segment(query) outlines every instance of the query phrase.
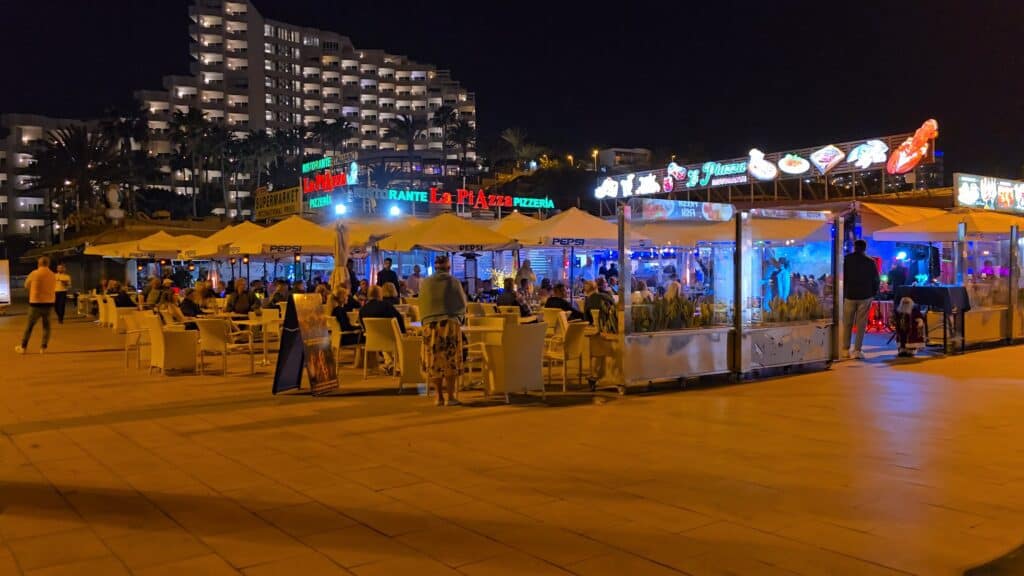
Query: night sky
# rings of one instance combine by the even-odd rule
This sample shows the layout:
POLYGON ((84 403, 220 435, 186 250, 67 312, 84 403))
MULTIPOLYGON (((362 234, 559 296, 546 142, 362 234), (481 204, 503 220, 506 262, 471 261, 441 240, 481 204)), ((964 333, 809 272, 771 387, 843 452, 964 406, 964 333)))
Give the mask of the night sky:
MULTIPOLYGON (((612 2, 614 13, 601 7, 609 2, 572 3, 546 2, 409 3, 408 11, 398 2, 340 2, 329 0, 256 1, 257 8, 268 17, 337 31, 350 36, 357 47, 381 48, 451 69, 455 78, 476 93, 482 139, 493 139, 502 128, 520 126, 537 142, 559 151, 583 154, 594 146, 645 146, 687 154, 694 160, 736 157, 753 147, 771 151, 912 131, 930 116, 938 119, 947 169, 1020 177, 1024 156, 1020 129, 1024 126, 1024 77, 1021 36, 1024 2, 864 1, 674 3, 612 2), (426 13, 412 6, 432 6, 426 13)), ((0 82, 0 111, 88 117, 129 98, 133 88, 159 88, 161 75, 188 72, 187 0, 0 1, 0 12, 6 21, 0 34, 0 52, 6 75, 0 82)))

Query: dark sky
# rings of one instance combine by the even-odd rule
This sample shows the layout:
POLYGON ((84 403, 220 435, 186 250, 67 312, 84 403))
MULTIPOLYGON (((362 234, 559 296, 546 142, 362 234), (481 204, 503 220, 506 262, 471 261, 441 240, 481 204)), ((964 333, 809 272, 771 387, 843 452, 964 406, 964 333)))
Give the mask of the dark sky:
MULTIPOLYGON (((755 145, 768 152, 915 130, 928 116, 938 119, 947 169, 1020 176, 1024 155, 1024 72, 1022 68, 1024 3, 991 0, 759 2, 730 1, 662 3, 614 0, 598 2, 416 2, 341 2, 330 0, 257 0, 257 8, 269 17, 338 31, 351 37, 357 47, 381 48, 451 69, 455 77, 477 94, 479 121, 485 140, 510 125, 522 127, 538 143, 579 154, 596 145, 641 146, 672 149, 682 154, 691 146, 703 147, 702 160, 740 156, 755 145)), ((76 116, 98 114, 111 103, 125 100, 136 87, 159 88, 161 75, 188 71, 187 0, 0 0, 0 13, 7 19, 0 33, 0 50, 7 75, 0 82, 0 110, 76 116)))

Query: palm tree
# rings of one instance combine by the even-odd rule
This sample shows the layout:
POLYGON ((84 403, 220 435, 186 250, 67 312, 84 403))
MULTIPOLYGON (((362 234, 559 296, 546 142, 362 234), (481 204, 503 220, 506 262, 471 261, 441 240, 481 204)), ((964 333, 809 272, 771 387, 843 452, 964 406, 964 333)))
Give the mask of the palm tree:
POLYGON ((114 112, 111 119, 104 123, 103 129, 111 140, 117 144, 121 164, 127 174, 128 193, 126 205, 128 213, 133 213, 135 209, 135 191, 145 185, 145 178, 139 178, 141 165, 145 164, 148 154, 148 143, 150 136, 147 110, 139 100, 133 100, 131 104, 122 110, 114 112))
POLYGON ((221 192, 224 209, 222 221, 227 219, 230 209, 230 199, 228 183, 228 174, 230 169, 232 183, 235 163, 234 158, 237 142, 232 131, 223 123, 214 123, 208 128, 205 143, 208 160, 207 167, 211 164, 218 166, 220 173, 221 192))
POLYGON ((337 121, 322 121, 318 123, 313 127, 312 132, 315 139, 323 147, 325 156, 330 151, 337 152, 345 148, 345 143, 350 139, 356 136, 358 132, 355 126, 346 120, 339 120, 337 121))
POLYGON ((188 162, 192 184, 191 191, 193 203, 193 217, 198 217, 199 176, 202 162, 203 142, 210 124, 202 111, 196 108, 189 108, 187 112, 175 111, 170 121, 171 141, 176 147, 179 155, 188 162))
POLYGON ((244 171, 255 176, 255 188, 259 188, 262 183, 262 177, 278 157, 277 140, 263 130, 250 132, 242 142, 241 147, 244 171))
POLYGON ((512 151, 512 156, 517 168, 519 162, 527 158, 525 154, 526 150, 524 149, 527 145, 526 140, 527 136, 525 132, 517 128, 507 128, 500 135, 501 140, 508 144, 512 151))
POLYGON ((424 119, 410 115, 400 115, 389 121, 387 129, 387 136, 392 139, 406 144, 409 167, 409 171, 411 174, 415 150, 415 141, 420 138, 426 128, 426 123, 424 119))
MULTIPOLYGON (((31 166, 31 188, 46 189, 50 197, 50 210, 57 199, 53 198, 55 190, 59 200, 58 220, 62 225, 68 204, 63 201, 67 192, 72 190, 76 211, 80 211, 96 197, 96 188, 111 175, 115 167, 118 146, 105 133, 90 131, 82 126, 70 126, 51 131, 46 136, 35 155, 36 160, 31 166)), ((60 230, 63 237, 64 225, 60 230)))
POLYGON ((460 171, 465 175, 465 166, 469 148, 476 146, 476 127, 469 121, 464 119, 460 119, 451 126, 449 135, 451 144, 459 148, 461 152, 460 161, 460 171))
MULTIPOLYGON (((449 131, 456 122, 458 118, 457 110, 452 105, 442 105, 435 110, 431 119, 432 126, 441 129, 442 151, 442 166, 447 167, 447 149, 449 142, 449 131)), ((445 169, 443 175, 447 175, 445 169)))

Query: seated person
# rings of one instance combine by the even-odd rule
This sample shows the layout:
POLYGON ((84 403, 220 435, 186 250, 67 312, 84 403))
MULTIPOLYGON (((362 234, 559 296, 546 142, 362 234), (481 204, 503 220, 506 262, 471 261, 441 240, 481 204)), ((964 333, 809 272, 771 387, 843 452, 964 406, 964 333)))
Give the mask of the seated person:
POLYGON ((345 346, 357 344, 360 338, 357 327, 352 324, 349 318, 348 312, 359 308, 358 304, 351 296, 347 288, 343 287, 339 287, 332 295, 331 300, 336 303, 343 302, 344 304, 334 306, 332 310, 332 314, 337 320, 343 333, 341 337, 341 344, 345 346))
POLYGON ((227 298, 225 309, 226 312, 235 314, 246 315, 250 312, 260 311, 260 300, 247 290, 247 282, 245 278, 238 278, 235 282, 235 289, 227 298))
POLYGON ((138 306, 131 298, 129 294, 123 289, 117 281, 111 281, 108 285, 108 290, 112 290, 111 294, 113 295, 115 307, 122 308, 134 308, 138 306))
POLYGON ((328 299, 329 294, 329 290, 327 284, 318 284, 314 290, 314 293, 320 296, 321 300, 321 304, 326 304, 328 299))
POLYGON ((157 312, 166 324, 184 324, 186 330, 198 330, 198 325, 194 322, 188 322, 176 301, 176 297, 172 291, 163 292, 160 300, 156 307, 157 312))
POLYGON ((608 305, 615 306, 614 300, 610 294, 599 291, 597 282, 587 281, 584 286, 585 299, 584 306, 584 316, 588 323, 593 324, 593 317, 592 310, 600 310, 608 305))
POLYGON ((274 282, 274 290, 270 298, 270 304, 273 305, 288 301, 289 296, 286 281, 279 279, 274 282))
POLYGON ((297 294, 302 294, 306 293, 305 285, 302 280, 296 280, 293 284, 292 289, 292 293, 297 294))
POLYGON ((568 317, 569 321, 585 320, 583 313, 576 309, 567 298, 567 291, 564 284, 559 283, 554 286, 552 295, 546 301, 543 307, 551 309, 559 309, 568 312, 568 317))
POLYGON ((403 317, 392 304, 383 300, 383 291, 381 287, 377 286, 371 286, 368 290, 368 299, 364 305, 359 309, 359 315, 361 323, 366 318, 396 318, 398 322, 399 328, 401 333, 405 334, 405 326, 403 317))
POLYGON ((518 306, 520 310, 520 315, 524 317, 529 315, 529 308, 524 304, 520 302, 520 298, 514 290, 514 280, 509 277, 505 277, 503 284, 503 291, 495 298, 494 303, 498 306, 518 306))
POLYGON ((183 298, 179 305, 179 308, 182 315, 186 317, 196 317, 205 314, 202 310, 200 292, 196 289, 187 289, 183 298))
POLYGON ((383 301, 395 305, 399 305, 402 303, 397 290, 393 283, 387 282, 382 286, 383 296, 383 301))

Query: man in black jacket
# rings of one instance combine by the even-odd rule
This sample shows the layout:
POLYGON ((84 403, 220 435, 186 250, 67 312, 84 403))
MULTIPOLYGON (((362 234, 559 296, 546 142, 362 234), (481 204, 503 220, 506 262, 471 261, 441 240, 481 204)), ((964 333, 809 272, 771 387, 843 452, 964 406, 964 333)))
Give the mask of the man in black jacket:
POLYGON ((858 239, 854 244, 854 252, 846 255, 844 261, 844 347, 843 354, 852 354, 852 358, 863 359, 862 347, 869 309, 872 301, 879 291, 880 279, 876 262, 866 254, 866 241, 858 239), (857 332, 852 353, 850 351, 851 333, 855 324, 857 332))
POLYGON ((399 287, 399 282, 397 274, 392 268, 393 262, 391 258, 385 258, 383 263, 384 268, 377 273, 377 286, 383 287, 387 283, 393 283, 396 289, 399 287))

